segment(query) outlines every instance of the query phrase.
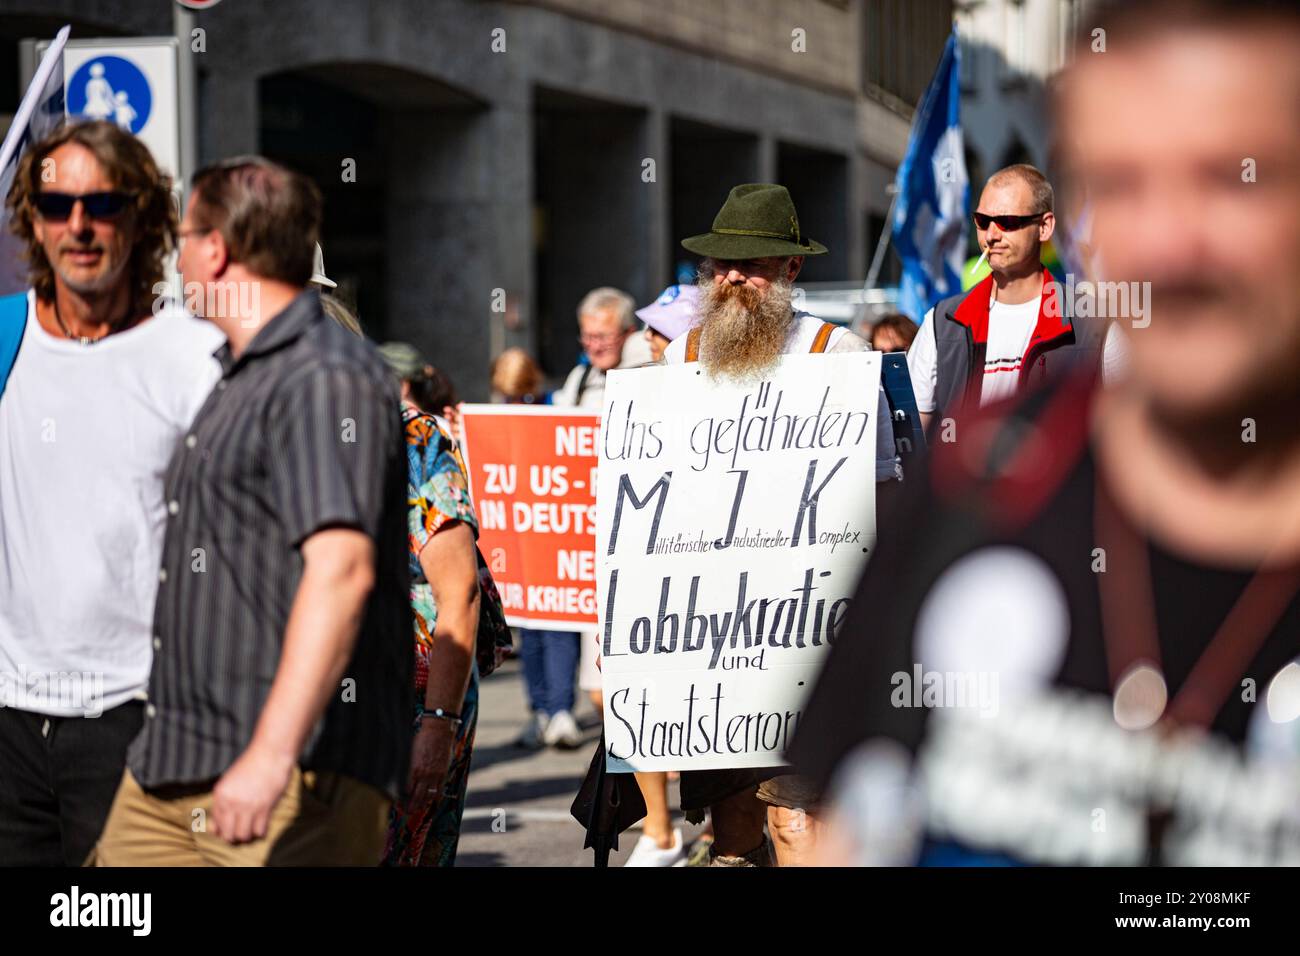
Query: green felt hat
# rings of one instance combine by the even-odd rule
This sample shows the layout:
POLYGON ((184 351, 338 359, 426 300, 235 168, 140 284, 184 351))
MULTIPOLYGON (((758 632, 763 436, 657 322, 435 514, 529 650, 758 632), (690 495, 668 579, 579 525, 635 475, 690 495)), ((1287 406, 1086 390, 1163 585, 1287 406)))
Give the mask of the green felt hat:
POLYGON ((828 251, 826 247, 801 234, 794 205, 787 188, 776 184, 745 184, 734 187, 713 222, 710 232, 684 239, 681 244, 687 251, 715 259, 730 260, 824 254, 828 251))

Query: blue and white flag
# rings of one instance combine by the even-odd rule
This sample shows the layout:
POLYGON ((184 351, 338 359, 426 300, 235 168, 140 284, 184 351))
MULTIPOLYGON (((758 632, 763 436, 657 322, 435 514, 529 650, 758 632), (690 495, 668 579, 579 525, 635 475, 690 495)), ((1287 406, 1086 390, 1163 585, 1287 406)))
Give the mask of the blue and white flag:
POLYGON ((969 187, 960 122, 959 45, 955 28, 946 44, 937 69, 915 115, 905 156, 897 174, 895 212, 892 225, 892 240, 903 265, 898 307, 918 322, 939 299, 962 291, 960 277, 965 257, 969 187))
MULTIPOLYGON (((47 49, 21 102, 0 149, 0 202, 8 196, 19 163, 27 147, 48 135, 65 122, 64 78, 62 64, 62 53, 70 32, 70 26, 63 26, 47 49)), ((19 241, 8 230, 8 208, 0 210, 0 295, 12 294, 26 287, 26 267, 19 241)))

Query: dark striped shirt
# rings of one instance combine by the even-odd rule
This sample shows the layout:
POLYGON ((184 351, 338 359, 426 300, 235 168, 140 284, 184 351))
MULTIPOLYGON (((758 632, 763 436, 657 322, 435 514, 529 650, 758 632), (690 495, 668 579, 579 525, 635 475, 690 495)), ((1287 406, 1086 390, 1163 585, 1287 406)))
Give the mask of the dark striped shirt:
POLYGON ((286 626, 304 566, 298 546, 314 532, 330 527, 356 527, 376 544, 376 580, 344 680, 308 738, 301 762, 304 767, 344 773, 397 797, 409 760, 412 673, 406 544, 404 439, 398 392, 374 346, 324 318, 317 292, 308 290, 260 330, 237 361, 225 345, 216 354, 225 372, 174 454, 164 480, 168 517, 154 618, 154 653, 145 726, 130 748, 128 766, 143 786, 204 782, 220 776, 249 745, 279 664, 286 626))

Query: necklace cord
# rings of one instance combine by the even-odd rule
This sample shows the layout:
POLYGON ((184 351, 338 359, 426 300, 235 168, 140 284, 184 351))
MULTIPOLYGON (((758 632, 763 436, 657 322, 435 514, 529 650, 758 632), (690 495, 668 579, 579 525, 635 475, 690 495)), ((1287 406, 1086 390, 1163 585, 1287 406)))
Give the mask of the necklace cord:
POLYGON ((61 316, 58 301, 58 295, 56 291, 52 301, 56 322, 67 339, 78 341, 84 345, 93 345, 117 331, 125 330, 127 323, 131 316, 133 303, 128 301, 127 307, 122 319, 118 324, 121 328, 116 327, 110 323, 108 331, 97 339, 92 339, 87 336, 78 336, 73 334, 61 316))
MULTIPOLYGON (((1290 604, 1300 584, 1300 565, 1294 563, 1274 569, 1256 570, 1192 667, 1165 714, 1176 724, 1208 728, 1290 604)), ((1148 546, 1120 513, 1099 471, 1095 483, 1095 531, 1109 563, 1099 580, 1105 647, 1113 692, 1123 675, 1144 657, 1161 669, 1158 625, 1148 546)))

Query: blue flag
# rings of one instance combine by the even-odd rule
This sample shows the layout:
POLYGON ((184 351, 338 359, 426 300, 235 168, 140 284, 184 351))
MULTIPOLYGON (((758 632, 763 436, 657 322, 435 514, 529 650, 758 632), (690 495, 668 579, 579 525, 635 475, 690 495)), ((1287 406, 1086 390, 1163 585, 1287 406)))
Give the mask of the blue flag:
POLYGON ((964 158, 963 136, 960 124, 959 47, 955 28, 946 44, 937 69, 915 115, 905 156, 897 174, 895 212, 892 225, 892 240, 903 265, 899 297, 899 308, 918 322, 940 298, 961 292, 960 274, 965 256, 969 184, 964 158))

